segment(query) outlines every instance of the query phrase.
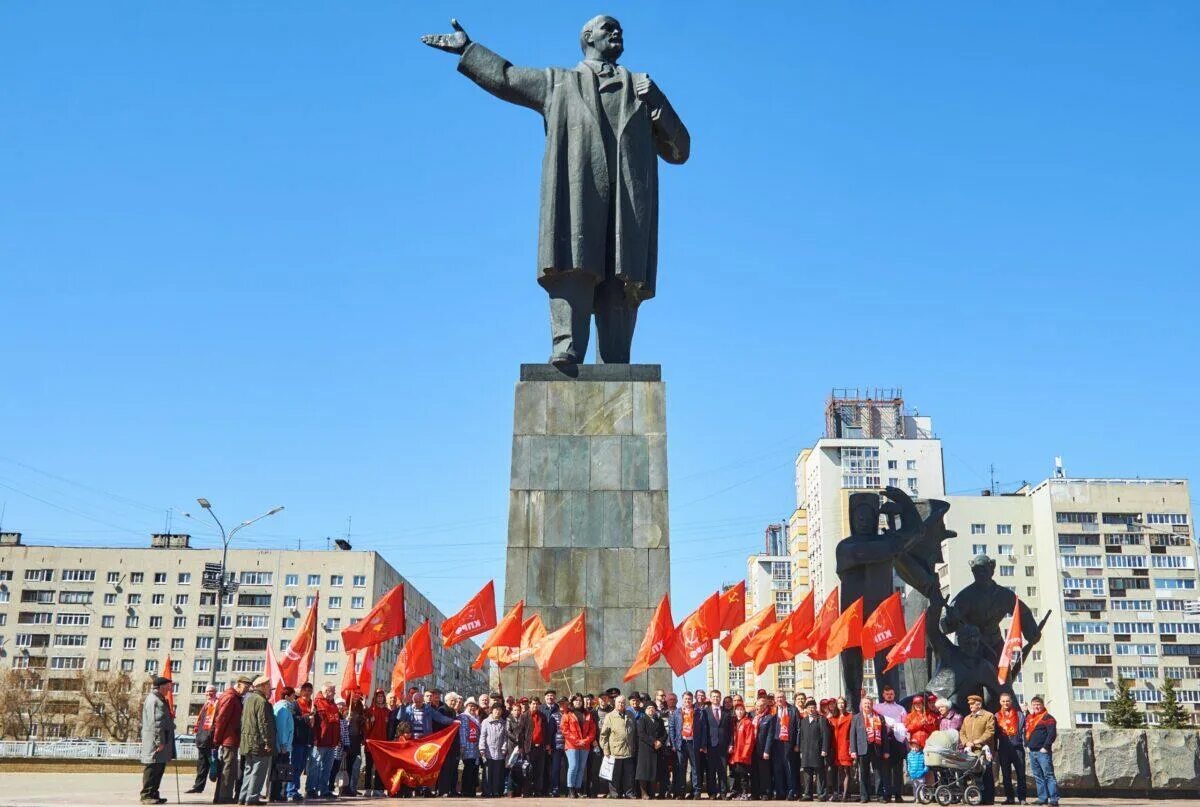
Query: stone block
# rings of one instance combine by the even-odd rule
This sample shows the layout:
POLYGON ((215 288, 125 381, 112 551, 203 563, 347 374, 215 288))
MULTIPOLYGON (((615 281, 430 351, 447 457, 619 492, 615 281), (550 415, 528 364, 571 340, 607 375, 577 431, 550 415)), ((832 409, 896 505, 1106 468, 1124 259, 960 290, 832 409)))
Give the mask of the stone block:
POLYGON ((529 489, 530 455, 529 436, 519 435, 514 435, 512 447, 512 458, 510 480, 510 490, 516 490, 529 489))
POLYGON ((558 444, 559 488, 563 490, 586 491, 590 489, 590 438, 577 436, 556 437, 558 444))
MULTIPOLYGON (((585 605, 585 567, 583 550, 568 549, 563 552, 561 561, 551 570, 545 572, 554 578, 554 605, 558 607, 571 607, 580 608, 585 605)), ((548 628, 554 630, 557 626, 548 628)))
POLYGON ((576 384, 575 417, 576 433, 591 435, 623 435, 632 433, 632 382, 589 382, 576 384))
POLYGON ((619 490, 621 486, 621 452, 622 436, 590 436, 589 458, 590 462, 590 478, 589 482, 591 490, 619 490))
POLYGON ((1105 729, 1092 731, 1094 768, 1098 787, 1102 790, 1119 790, 1144 792, 1149 789, 1150 779, 1146 745, 1146 731, 1136 729, 1105 729))
MULTIPOLYGON (((1092 733, 1090 729, 1059 729, 1053 751, 1053 759, 1057 781, 1060 787, 1069 791, 1094 792, 1098 786, 1094 766, 1094 753, 1092 733)), ((1031 794, 1036 791, 1030 790, 1031 794)))
POLYGON ((649 551, 630 548, 617 548, 619 574, 617 586, 617 605, 622 607, 645 606, 647 598, 647 589, 649 569, 649 551))
POLYGON ((546 433, 547 423, 547 384, 535 382, 521 382, 516 385, 516 400, 514 412, 514 435, 538 435, 546 433))
POLYGON ((668 539, 668 521, 666 492, 660 491, 656 492, 646 491, 632 493, 633 509, 633 546, 637 548, 655 549, 667 547, 668 539))
POLYGON ((1149 729, 1146 733, 1148 763, 1151 774, 1151 786, 1154 791, 1168 791, 1179 794, 1187 794, 1194 798, 1200 797, 1200 734, 1193 730, 1161 730, 1149 729))
POLYGON ((608 601, 608 591, 604 581, 601 561, 604 550, 585 553, 585 604, 589 609, 589 615, 595 610, 603 609, 608 601))
POLYGON ((649 601, 656 606, 662 595, 670 590, 670 549, 665 547, 658 550, 649 552, 648 571, 649 584, 646 589, 649 596, 649 601))
POLYGON ((647 490, 649 488, 648 445, 645 436, 626 436, 621 438, 621 489, 635 491, 647 490))
POLYGON ((508 547, 529 547, 528 502, 529 491, 525 490, 510 490, 508 517, 508 547))
POLYGON ((520 369, 520 381, 535 381, 568 383, 573 382, 630 381, 657 382, 661 381, 661 366, 654 364, 584 364, 569 368, 560 368, 550 364, 521 364, 520 369))
POLYGON ((666 428, 664 386, 660 383, 633 383, 633 433, 642 435, 653 434, 665 434, 666 428))
POLYGON ((542 547, 545 543, 544 538, 544 523, 545 519, 544 512, 546 492, 539 490, 529 490, 527 500, 528 546, 532 548, 542 547))
POLYGON ((576 391, 580 385, 569 383, 547 383, 546 388, 547 410, 547 423, 546 434, 552 434, 569 435, 577 433, 576 426, 576 391))
POLYGON ((648 486, 651 491, 666 491, 668 487, 668 472, 666 442, 666 434, 646 434, 648 461, 648 486))
POLYGON ((529 564, 529 549, 509 546, 506 557, 506 577, 504 599, 506 607, 526 597, 526 587, 527 571, 529 564))
POLYGON ((560 490, 560 463, 567 438, 555 435, 532 435, 524 438, 527 442, 527 449, 529 460, 528 487, 532 489, 560 490))
POLYGON ((586 525, 575 545, 593 547, 619 547, 628 546, 632 539, 633 525, 632 494, 621 491, 598 491, 588 495, 586 525))
MULTIPOLYGON (((525 601, 528 607, 540 609, 555 605, 555 571, 564 559, 564 549, 555 547, 544 547, 528 557, 536 562, 528 562, 525 575, 526 583, 525 601)), ((509 603, 507 589, 505 599, 509 603)))

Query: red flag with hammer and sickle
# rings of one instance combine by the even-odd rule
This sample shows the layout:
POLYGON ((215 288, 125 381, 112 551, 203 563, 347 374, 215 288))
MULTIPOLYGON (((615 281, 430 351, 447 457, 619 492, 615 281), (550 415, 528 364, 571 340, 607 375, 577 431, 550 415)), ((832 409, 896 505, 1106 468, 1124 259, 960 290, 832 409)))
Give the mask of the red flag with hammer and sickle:
POLYGON ((404 634, 406 629, 404 602, 404 584, 399 584, 382 597, 364 618, 341 631, 343 650, 347 653, 367 647, 404 634))

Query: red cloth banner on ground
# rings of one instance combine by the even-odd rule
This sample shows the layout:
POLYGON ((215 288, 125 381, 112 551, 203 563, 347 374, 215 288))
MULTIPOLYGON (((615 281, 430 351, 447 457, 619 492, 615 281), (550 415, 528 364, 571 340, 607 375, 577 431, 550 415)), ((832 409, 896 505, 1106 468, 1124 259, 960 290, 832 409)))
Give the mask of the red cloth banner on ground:
POLYGON ((285 685, 298 689, 304 683, 308 680, 317 641, 317 629, 319 594, 319 590, 314 596, 312 605, 298 629, 283 658, 278 661, 285 685))
POLYGON ((405 683, 433 674, 433 662, 430 629, 428 619, 405 643, 398 655, 392 671, 391 687, 398 700, 403 698, 405 683))
POLYGON ((810 657, 815 660, 827 660, 833 658, 847 648, 860 647, 863 621, 863 602, 860 596, 835 621, 824 636, 808 650, 810 657))
POLYGON ((520 648, 522 638, 524 631, 524 600, 521 600, 504 616, 484 643, 480 653, 472 665, 475 670, 483 667, 485 659, 489 658, 489 651, 494 647, 520 648))
POLYGON ((1023 648, 1020 608, 1021 604, 1019 598, 1014 598, 1014 607, 1009 630, 1005 643, 1001 652, 998 669, 998 682, 1002 684, 1006 682, 1009 672, 1013 665, 1019 664, 1023 648))
MULTIPOLYGON (((743 580, 720 594, 719 599, 719 631, 731 631, 746 620, 745 604, 746 590, 746 582, 743 580)), ((718 630, 713 636, 720 635, 718 630)))
POLYGON ((497 619, 494 588, 494 581, 490 581, 458 612, 448 617, 442 622, 441 631, 443 647, 448 648, 476 635, 483 633, 496 627, 497 619))
POLYGON ((435 786, 442 766, 459 731, 459 723, 455 723, 420 739, 399 739, 392 741, 366 740, 366 748, 374 763, 375 768, 390 795, 396 795, 402 787, 416 788, 435 786))
POLYGON ((923 612, 900 641, 887 653, 887 660, 888 664, 884 671, 886 672, 906 661, 914 659, 924 659, 926 655, 926 616, 923 612))
POLYGON ((670 608, 669 595, 664 595, 657 607, 648 625, 634 661, 624 677, 626 683, 650 668, 661 657, 666 646, 671 640, 675 630, 670 608))
POLYGON ((881 603, 862 625, 862 647, 864 659, 873 658, 876 653, 897 643, 906 632, 900 593, 895 592, 881 603))
POLYGON ((548 682, 553 673, 582 662, 586 659, 587 648, 586 635, 586 610, 581 613, 561 628, 547 635, 535 645, 533 652, 534 659, 544 680, 548 682))
POLYGON ((404 584, 399 584, 383 596, 363 619, 341 631, 343 649, 347 652, 363 649, 386 640, 403 635, 406 631, 404 601, 404 584))
POLYGON ((721 644, 728 654, 730 664, 736 666, 742 666, 752 660, 753 656, 747 652, 747 646, 762 630, 776 622, 776 609, 774 604, 770 604, 744 621, 721 640, 721 644))
POLYGON ((698 610, 693 612, 676 628, 670 641, 663 652, 663 656, 675 674, 681 676, 701 663, 711 649, 712 635, 707 631, 711 614, 705 614, 703 610, 715 598, 710 597, 698 610))

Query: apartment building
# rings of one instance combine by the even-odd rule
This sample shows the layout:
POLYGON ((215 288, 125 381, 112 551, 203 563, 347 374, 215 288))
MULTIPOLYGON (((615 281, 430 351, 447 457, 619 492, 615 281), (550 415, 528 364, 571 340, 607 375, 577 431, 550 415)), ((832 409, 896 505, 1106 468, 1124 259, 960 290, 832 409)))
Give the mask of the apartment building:
MULTIPOLYGON (((202 586, 206 567, 221 563, 221 550, 191 548, 189 535, 154 535, 146 548, 31 546, 22 543, 19 532, 0 535, 0 668, 30 669, 38 673, 38 682, 56 695, 57 707, 38 728, 40 736, 73 736, 77 722, 78 691, 82 673, 126 673, 140 686, 160 671, 169 654, 179 716, 197 713, 206 687, 213 678, 217 622, 217 593, 202 586)), ((260 675, 265 669, 266 648, 285 651, 310 606, 318 600, 319 625, 313 683, 340 682, 347 660, 340 643, 340 630, 361 618, 381 595, 403 582, 409 634, 428 619, 436 635, 444 615, 379 554, 371 551, 314 551, 230 549, 226 568, 238 586, 222 603, 215 675, 219 687, 240 675, 260 675)), ((469 668, 480 648, 472 641, 444 650, 434 641, 435 675, 424 683, 477 694, 487 687, 486 676, 469 668)), ((385 642, 374 668, 374 687, 387 689, 401 639, 385 642)))

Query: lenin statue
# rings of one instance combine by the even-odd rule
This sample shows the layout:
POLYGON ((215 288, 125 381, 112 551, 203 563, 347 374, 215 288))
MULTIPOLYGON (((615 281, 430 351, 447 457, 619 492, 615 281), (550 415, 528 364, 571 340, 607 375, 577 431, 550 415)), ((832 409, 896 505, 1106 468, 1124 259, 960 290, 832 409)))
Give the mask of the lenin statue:
POLYGON ((549 293, 553 364, 566 368, 584 361, 593 314, 596 322, 600 363, 628 363, 639 304, 655 295, 657 267, 658 197, 657 159, 680 165, 689 158, 690 134, 649 74, 632 72, 617 62, 623 51, 623 31, 617 19, 602 15, 586 22, 579 37, 584 59, 573 68, 519 68, 470 38, 454 19, 452 33, 421 37, 428 46, 459 55, 458 70, 497 98, 538 111, 543 116, 546 135, 541 187, 537 280, 549 293))

